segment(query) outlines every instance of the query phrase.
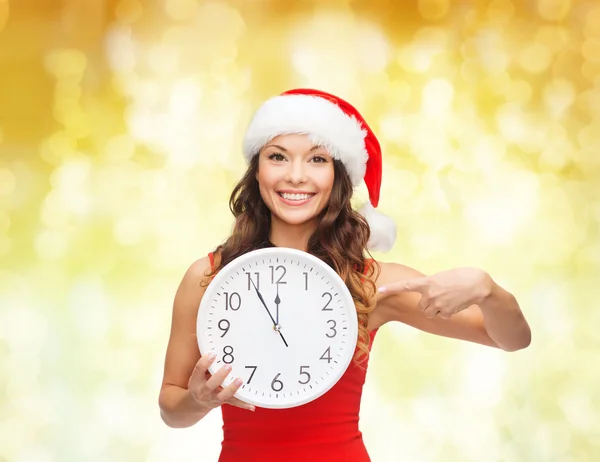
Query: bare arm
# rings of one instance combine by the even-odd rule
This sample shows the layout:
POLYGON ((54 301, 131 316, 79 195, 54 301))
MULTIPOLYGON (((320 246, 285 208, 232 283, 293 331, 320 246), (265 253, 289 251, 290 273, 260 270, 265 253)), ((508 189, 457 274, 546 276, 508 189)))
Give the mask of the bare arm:
POLYGON ((422 296, 418 291, 398 289, 397 285, 412 279, 420 279, 425 276, 415 269, 395 263, 380 263, 382 270, 377 283, 378 287, 386 286, 392 289, 389 294, 385 295, 379 300, 370 320, 371 328, 375 328, 393 320, 400 321, 424 331, 442 336, 460 339, 512 351, 524 348, 529 344, 530 338, 529 327, 516 301, 512 295, 491 281, 490 291, 483 296, 480 304, 472 304, 446 319, 441 316, 431 315, 431 310, 424 311, 420 304, 422 296))
POLYGON ((240 385, 234 382, 223 390, 220 385, 230 371, 223 368, 211 377, 207 371, 212 359, 200 356, 196 334, 196 321, 199 305, 205 290, 200 284, 211 265, 207 257, 193 263, 184 276, 177 291, 174 302, 170 337, 166 354, 163 380, 159 396, 159 406, 162 419, 168 426, 176 428, 193 426, 214 408, 226 403, 249 409, 254 408, 233 397, 240 385))

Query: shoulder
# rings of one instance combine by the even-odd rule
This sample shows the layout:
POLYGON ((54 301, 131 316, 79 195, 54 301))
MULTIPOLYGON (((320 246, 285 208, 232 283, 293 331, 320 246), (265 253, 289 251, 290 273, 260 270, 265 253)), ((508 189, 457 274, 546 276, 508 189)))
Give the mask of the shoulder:
POLYGON ((193 262, 188 268, 184 276, 184 280, 195 280, 199 281, 208 275, 211 270, 212 266, 212 258, 207 255, 193 262))
POLYGON ((420 277, 424 275, 423 273, 411 267, 399 263, 375 261, 380 268, 379 275, 376 282, 377 288, 391 282, 394 282, 400 279, 414 277, 420 277))
POLYGON ((179 300, 191 300, 194 304, 202 295, 207 285, 209 275, 213 266, 212 257, 206 256, 198 259, 189 265, 180 283, 176 296, 179 300))

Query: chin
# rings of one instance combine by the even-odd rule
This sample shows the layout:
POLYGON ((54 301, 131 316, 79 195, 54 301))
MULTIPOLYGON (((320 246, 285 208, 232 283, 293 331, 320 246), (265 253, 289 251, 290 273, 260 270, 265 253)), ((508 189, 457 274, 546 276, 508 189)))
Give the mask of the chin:
POLYGON ((300 214, 280 213, 275 214, 279 220, 287 224, 292 225, 303 225, 314 221, 318 218, 318 214, 300 214))

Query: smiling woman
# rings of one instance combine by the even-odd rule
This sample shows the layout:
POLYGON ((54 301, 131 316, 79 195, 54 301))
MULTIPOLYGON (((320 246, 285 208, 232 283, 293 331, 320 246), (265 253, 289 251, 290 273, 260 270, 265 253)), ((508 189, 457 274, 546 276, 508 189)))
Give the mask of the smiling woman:
MULTIPOLYGON (((374 209, 378 205, 382 171, 381 148, 373 132, 355 108, 340 98, 317 90, 298 89, 270 99, 258 109, 246 133, 244 147, 248 170, 232 192, 229 205, 236 219, 232 235, 211 254, 191 265, 177 292, 160 401, 162 417, 169 426, 190 426, 205 416, 211 409, 222 406, 224 437, 220 462, 247 461, 331 461, 366 462, 370 460, 358 427, 361 397, 368 365, 370 349, 380 326, 397 320, 425 331, 509 350, 521 349, 529 344, 530 330, 513 296, 498 286, 483 270, 459 268, 425 277, 416 270, 400 264, 378 262, 371 258, 369 249, 389 250, 395 239, 395 224, 374 209), (334 270, 349 292, 350 310, 358 327, 358 335, 352 337, 352 362, 331 389, 314 400, 297 407, 282 409, 258 408, 239 399, 252 377, 229 376, 231 372, 242 373, 232 367, 234 349, 247 351, 241 344, 227 345, 214 356, 199 350, 195 334, 202 337, 204 330, 195 332, 196 320, 218 313, 220 329, 229 330, 227 315, 230 291, 238 296, 260 273, 249 273, 247 282, 236 268, 227 291, 209 287, 209 297, 202 303, 207 285, 216 276, 215 282, 253 251, 268 247, 285 247, 311 254, 334 270), (351 205, 353 190, 363 179, 368 189, 370 206, 355 212, 351 205), (224 292, 225 308, 211 294, 224 292)), ((306 294, 302 294, 303 320, 320 307, 306 294)), ((271 274, 269 291, 279 309, 279 290, 271 274)), ((312 356, 308 361, 331 360, 330 353, 341 355, 328 347, 322 358, 312 356)), ((303 331, 304 337, 315 336, 316 321, 303 331)), ((262 360, 276 362, 275 353, 267 348, 262 360)), ((272 325, 284 339, 277 313, 272 325)), ((252 318, 246 318, 244 326, 251 331, 252 318)), ((289 374, 280 380, 293 381, 299 379, 289 374)), ((276 393, 282 390, 279 382, 272 384, 276 393)), ((241 304, 230 307, 237 312, 241 304)), ((300 350, 295 358, 307 353, 300 350)), ((207 319, 206 334, 210 333, 207 319)))

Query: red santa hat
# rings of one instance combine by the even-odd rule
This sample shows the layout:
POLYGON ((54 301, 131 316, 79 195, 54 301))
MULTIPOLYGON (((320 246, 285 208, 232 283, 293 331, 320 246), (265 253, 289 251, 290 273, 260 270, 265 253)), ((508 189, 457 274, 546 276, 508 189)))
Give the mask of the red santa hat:
POLYGON ((371 230, 371 237, 368 244, 369 249, 374 250, 387 251, 391 249, 396 237, 396 226, 393 220, 375 210, 379 202, 382 173, 382 159, 381 148, 375 135, 361 115, 352 105, 340 98, 322 91, 310 89, 293 89, 285 92, 268 100, 260 106, 254 115, 244 137, 243 148, 247 163, 274 137, 285 134, 307 134, 312 142, 326 148, 332 157, 341 161, 345 167, 355 188, 364 179, 369 195, 369 201, 358 210, 365 218, 371 230))

